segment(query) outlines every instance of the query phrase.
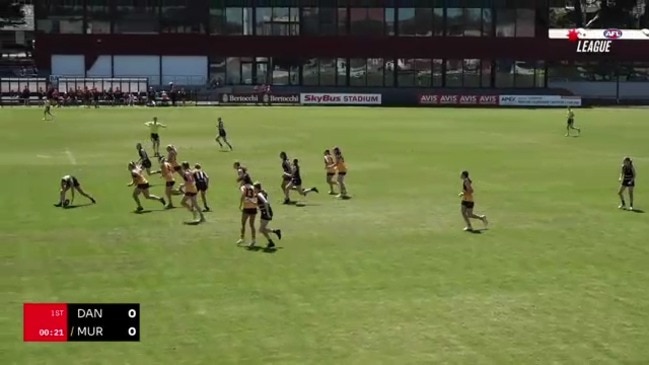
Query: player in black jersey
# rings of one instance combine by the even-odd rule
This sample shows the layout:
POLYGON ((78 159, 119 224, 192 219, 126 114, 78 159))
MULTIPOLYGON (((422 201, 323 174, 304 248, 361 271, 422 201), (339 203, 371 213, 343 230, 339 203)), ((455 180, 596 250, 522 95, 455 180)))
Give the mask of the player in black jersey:
POLYGON ((136 165, 140 165, 147 173, 149 175, 160 173, 160 171, 155 171, 157 170, 151 171, 152 163, 147 152, 141 143, 137 143, 136 148, 137 149, 139 158, 136 165))
POLYGON ((227 135, 222 118, 220 116, 218 119, 217 131, 218 129, 218 134, 215 140, 220 146, 222 148, 224 147, 221 141, 223 141, 229 148, 231 152, 234 149, 227 139, 227 135))
POLYGON ((625 157, 622 165, 619 180, 621 184, 618 194, 620 198, 621 204, 618 209, 626 209, 626 203, 624 197, 624 191, 628 189, 629 203, 629 210, 634 210, 633 205, 633 194, 635 185, 635 181, 636 173, 633 163, 630 157, 625 157))
POLYGON ((87 193, 82 189, 78 180, 75 176, 70 175, 66 175, 61 178, 60 183, 60 189, 59 202, 53 206, 57 207, 62 207, 67 208, 74 200, 74 194, 75 190, 80 194, 90 200, 95 205, 96 201, 91 195, 87 193), (66 196, 68 191, 71 191, 71 199, 67 199, 66 196))
POLYGON ((302 186, 302 180, 301 176, 299 163, 298 159, 293 159, 291 180, 287 186, 287 190, 296 190, 300 195, 305 196, 310 192, 314 192, 319 193, 318 189, 315 187, 304 189, 302 186))
POLYGON ((291 181, 293 168, 289 159, 286 152, 281 151, 279 156, 282 161, 281 165, 282 169, 282 177, 281 184, 280 188, 284 194, 284 200, 283 204, 289 204, 291 203, 289 195, 289 190, 288 186, 291 181))
POLYGON ((281 240, 282 234, 280 229, 272 229, 268 228, 268 225, 273 218, 273 213, 272 208, 269 201, 267 192, 263 190, 260 182, 255 182, 253 185, 255 193, 257 197, 257 201, 258 209, 260 213, 260 223, 259 232, 268 240, 267 249, 272 249, 276 247, 273 241, 270 237, 269 233, 276 234, 277 238, 281 240))
POLYGON ((196 184, 197 189, 200 193, 201 199, 204 207, 203 211, 206 212, 210 211, 209 207, 206 200, 206 193, 208 189, 209 185, 209 177, 205 171, 201 169, 201 165, 197 162, 194 167, 193 173, 196 184))

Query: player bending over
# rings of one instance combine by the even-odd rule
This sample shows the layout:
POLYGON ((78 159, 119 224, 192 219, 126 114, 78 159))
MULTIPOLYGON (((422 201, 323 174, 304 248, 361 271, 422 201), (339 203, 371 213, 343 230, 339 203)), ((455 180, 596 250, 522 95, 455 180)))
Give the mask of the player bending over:
POLYGON ((74 195, 75 190, 80 194, 90 200, 94 204, 96 203, 95 199, 90 195, 83 191, 77 178, 71 175, 66 175, 61 178, 60 185, 61 189, 60 190, 59 202, 53 206, 60 207, 68 207, 74 200, 75 193, 74 195), (66 199, 67 191, 71 191, 71 200, 66 199))

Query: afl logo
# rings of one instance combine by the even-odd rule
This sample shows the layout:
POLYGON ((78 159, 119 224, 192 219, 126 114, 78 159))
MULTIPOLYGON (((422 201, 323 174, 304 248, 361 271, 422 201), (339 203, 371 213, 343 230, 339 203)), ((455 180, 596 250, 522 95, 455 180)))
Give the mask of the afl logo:
POLYGON ((604 30, 603 35, 604 37, 608 39, 615 40, 621 38, 623 33, 620 29, 611 28, 609 29, 604 30))

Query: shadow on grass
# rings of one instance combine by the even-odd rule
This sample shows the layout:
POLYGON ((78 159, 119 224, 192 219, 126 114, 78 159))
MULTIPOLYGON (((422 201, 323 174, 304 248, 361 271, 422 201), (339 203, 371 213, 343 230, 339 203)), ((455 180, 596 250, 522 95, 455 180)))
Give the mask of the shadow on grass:
POLYGON ((146 214, 154 212, 151 210, 143 210, 141 211, 135 211, 132 213, 137 214, 146 214))
POLYGON ((485 228, 481 228, 477 229, 474 229, 466 231, 464 232, 475 234, 482 234, 482 233, 487 231, 489 229, 485 228))
POLYGON ((250 252, 260 252, 269 254, 273 254, 277 252, 279 250, 283 249, 283 247, 277 246, 270 248, 259 246, 251 246, 253 247, 247 246, 239 246, 250 252))
POLYGON ((645 211, 640 209, 632 209, 634 210, 630 210, 630 212, 637 213, 645 213, 645 211))
POLYGON ((89 206, 94 205, 93 203, 85 203, 87 204, 70 205, 64 208, 65 209, 72 209, 81 208, 89 206))

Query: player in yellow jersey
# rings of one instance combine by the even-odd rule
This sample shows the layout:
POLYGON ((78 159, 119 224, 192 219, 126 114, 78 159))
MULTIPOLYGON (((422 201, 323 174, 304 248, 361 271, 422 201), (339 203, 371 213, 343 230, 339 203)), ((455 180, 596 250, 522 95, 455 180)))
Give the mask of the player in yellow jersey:
POLYGON ((336 175, 336 165, 335 160, 330 151, 328 149, 324 151, 324 167, 326 175, 326 181, 329 186, 329 195, 336 195, 334 186, 337 184, 334 180, 334 176, 336 175))
POLYGON ((254 247, 256 242, 256 237, 255 220, 257 212, 257 198, 252 181, 248 175, 244 175, 240 189, 240 202, 239 209, 242 211, 241 220, 240 238, 237 242, 237 246, 245 242, 246 223, 249 225, 251 233, 251 241, 248 246, 250 247, 254 247))
POLYGON ((576 130, 579 136, 581 131, 580 128, 576 128, 574 125, 574 121, 575 115, 571 107, 568 107, 567 112, 567 117, 566 136, 570 136, 570 131, 572 130, 576 130))
POLYGON ((165 179, 165 194, 168 200, 167 204, 165 208, 170 209, 174 208, 172 198, 172 196, 183 194, 179 191, 174 189, 175 184, 174 171, 173 166, 167 162, 164 158, 160 158, 160 162, 161 178, 165 179))
POLYGON ((464 220, 466 224, 465 231, 473 231, 473 228, 470 219, 476 219, 481 220, 486 227, 488 223, 486 215, 476 215, 473 211, 475 204, 473 194, 474 194, 474 190, 472 186, 472 182, 469 176, 469 171, 462 171, 461 178, 463 182, 462 187, 462 192, 458 194, 462 198, 461 203, 461 213, 464 220))
POLYGON ((183 170, 184 188, 184 196, 181 201, 181 205, 187 208, 193 215, 194 221, 191 223, 200 223, 205 222, 204 216, 197 202, 197 198, 198 190, 196 185, 196 181, 192 170, 190 166, 189 162, 185 161, 181 165, 183 170), (199 219, 196 219, 198 215, 199 219))
POLYGON ((337 175, 337 183, 340 189, 340 193, 336 196, 339 198, 343 198, 344 199, 349 198, 347 191, 345 180, 348 170, 344 157, 340 148, 338 147, 334 147, 333 150, 335 164, 335 168, 337 175))
POLYGON ((130 169, 132 181, 128 185, 129 187, 135 185, 132 196, 137 205, 136 212, 141 212, 144 210, 141 204, 139 196, 141 193, 147 199, 152 200, 156 200, 160 202, 164 205, 166 205, 165 199, 149 193, 149 188, 150 186, 147 180, 144 176, 141 168, 134 162, 129 162, 128 167, 129 171, 130 169))
POLYGON ((182 178, 183 174, 182 169, 178 161, 178 152, 175 146, 171 145, 167 145, 166 147, 167 155, 167 159, 166 157, 167 162, 171 164, 173 166, 173 170, 178 173, 182 178))
POLYGON ((157 117, 153 117, 153 120, 145 123, 145 124, 150 130, 150 137, 152 142, 154 154, 155 157, 160 157, 159 149, 160 145, 159 128, 166 128, 166 125, 159 123, 157 117))

